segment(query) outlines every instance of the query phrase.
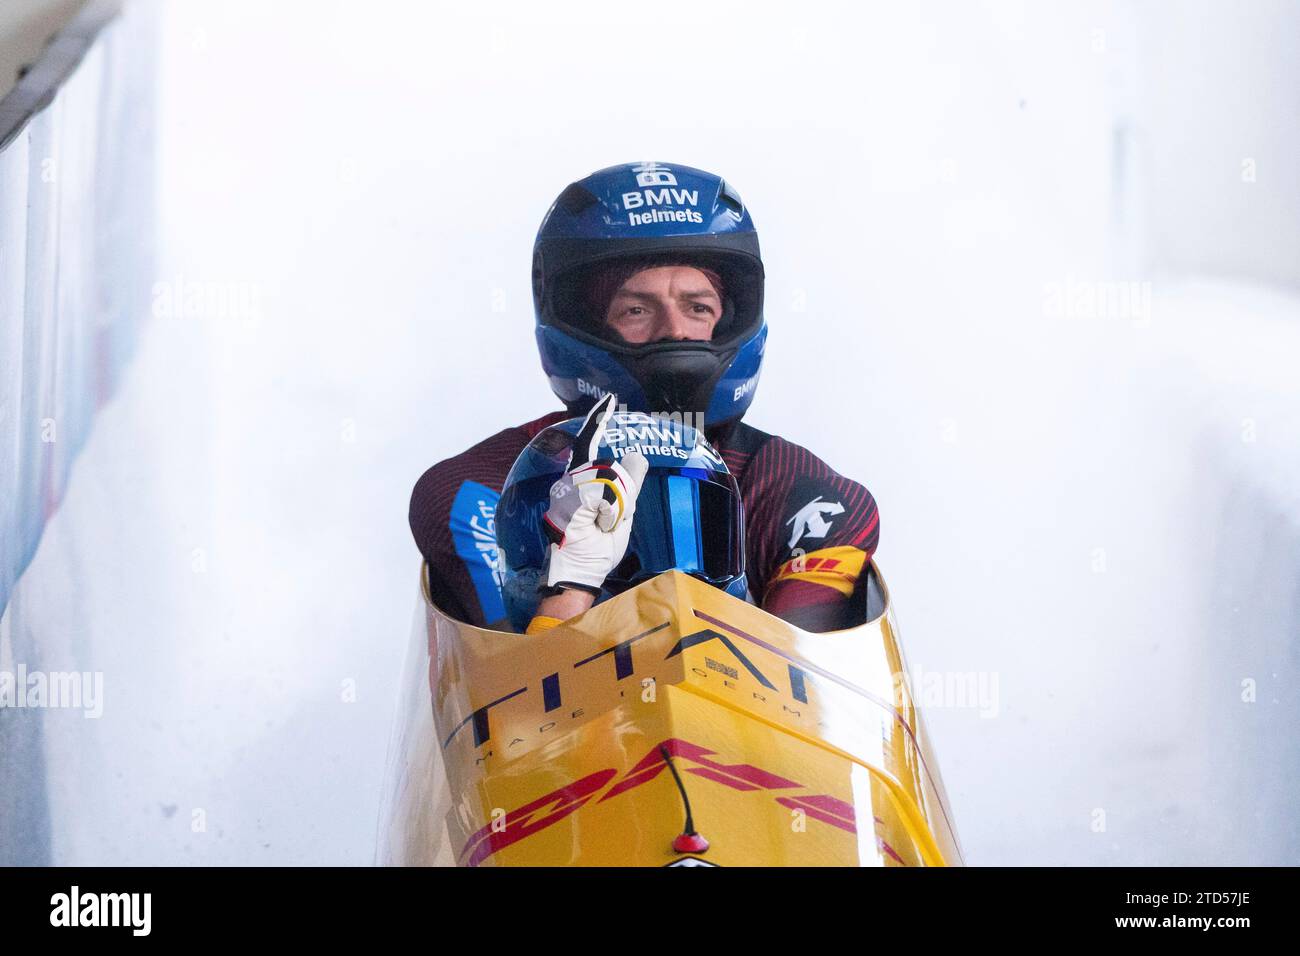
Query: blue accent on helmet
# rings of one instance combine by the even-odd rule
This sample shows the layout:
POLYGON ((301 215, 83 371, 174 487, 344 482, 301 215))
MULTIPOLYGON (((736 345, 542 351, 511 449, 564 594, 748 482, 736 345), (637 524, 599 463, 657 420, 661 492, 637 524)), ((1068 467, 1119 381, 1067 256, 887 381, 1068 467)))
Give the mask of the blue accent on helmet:
POLYGON ((702 547, 697 525, 699 520, 699 500, 697 486, 694 479, 688 475, 671 475, 664 478, 666 504, 669 515, 671 558, 672 567, 685 571, 697 571, 703 568, 702 547))
MULTIPOLYGON (((646 457, 649 467, 636 502, 627 555, 608 577, 597 603, 670 569, 691 574, 744 599, 746 592, 743 507, 739 489, 721 457, 695 429, 672 420, 657 419, 640 412, 615 412, 599 445, 597 460, 615 461, 634 449, 646 457)), ((511 621, 518 631, 525 629, 540 602, 537 587, 544 583, 549 543, 540 523, 549 505, 549 488, 567 469, 573 440, 584 420, 576 418, 546 428, 524 449, 507 476, 494 518, 504 571, 502 594, 511 621)))
POLYGON ((583 415, 604 391, 615 391, 628 408, 653 413, 688 413, 710 428, 740 419, 752 402, 763 357, 766 329, 762 311, 764 275, 755 226, 737 192, 718 176, 701 170, 674 164, 647 162, 608 167, 568 186, 545 215, 534 246, 533 283, 539 353, 552 388, 573 415, 583 415), (723 281, 723 311, 711 342, 686 341, 631 344, 604 327, 604 315, 596 315, 584 291, 594 269, 619 261, 691 264, 716 271, 723 281))

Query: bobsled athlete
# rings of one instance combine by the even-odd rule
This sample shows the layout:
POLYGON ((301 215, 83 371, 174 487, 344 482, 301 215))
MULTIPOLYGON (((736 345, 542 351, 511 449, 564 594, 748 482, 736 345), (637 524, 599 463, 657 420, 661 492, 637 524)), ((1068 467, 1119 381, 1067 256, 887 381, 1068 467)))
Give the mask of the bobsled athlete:
POLYGON ((743 503, 743 578, 751 602, 805 630, 824 631, 851 626, 855 595, 878 543, 879 519, 874 498, 863 485, 840 475, 801 446, 741 421, 755 395, 767 336, 763 307, 764 270, 754 223, 735 189, 715 175, 685 166, 648 162, 608 167, 568 186, 545 214, 535 242, 532 268, 537 340, 544 371, 565 409, 503 431, 428 469, 414 486, 409 517, 414 538, 428 565, 431 596, 444 611, 473 625, 509 628, 503 585, 508 569, 497 539, 497 507, 508 474, 525 448, 552 426, 586 415, 587 437, 568 435, 570 470, 550 486, 546 518, 550 562, 529 631, 537 631, 581 613, 600 599, 603 580, 637 557, 628 553, 647 456, 625 447, 617 461, 601 460, 598 431, 620 410, 669 418, 703 432, 708 453, 719 456, 743 503))

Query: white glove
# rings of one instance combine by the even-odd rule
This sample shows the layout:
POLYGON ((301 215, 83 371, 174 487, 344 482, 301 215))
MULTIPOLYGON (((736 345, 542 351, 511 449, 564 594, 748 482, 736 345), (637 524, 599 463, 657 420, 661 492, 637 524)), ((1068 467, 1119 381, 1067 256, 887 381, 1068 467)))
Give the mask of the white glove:
POLYGON ((627 550, 637 498, 650 463, 638 452, 628 452, 617 463, 596 458, 605 426, 613 412, 616 397, 610 393, 593 408, 575 440, 567 473, 550 488, 550 505, 544 517, 544 526, 551 541, 547 571, 547 586, 573 586, 598 595, 607 576, 623 558, 627 550))

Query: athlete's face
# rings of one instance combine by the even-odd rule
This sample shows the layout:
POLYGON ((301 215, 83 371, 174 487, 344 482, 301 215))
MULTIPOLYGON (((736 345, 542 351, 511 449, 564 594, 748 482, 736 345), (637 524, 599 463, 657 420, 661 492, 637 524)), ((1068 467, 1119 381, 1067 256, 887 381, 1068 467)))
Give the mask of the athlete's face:
POLYGON ((624 282, 612 298, 606 314, 606 324, 629 343, 640 344, 659 341, 710 340, 721 315, 722 303, 708 278, 698 268, 676 265, 650 268, 636 273, 624 282))

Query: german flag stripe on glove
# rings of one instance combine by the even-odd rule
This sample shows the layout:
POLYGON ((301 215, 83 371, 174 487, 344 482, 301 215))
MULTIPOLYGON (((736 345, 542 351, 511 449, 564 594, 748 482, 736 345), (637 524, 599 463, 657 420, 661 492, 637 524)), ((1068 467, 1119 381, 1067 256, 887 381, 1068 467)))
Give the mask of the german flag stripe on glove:
POLYGON ((574 441, 569 463, 569 472, 581 465, 598 461, 599 448, 608 423, 614 412, 617 399, 613 393, 609 393, 594 405, 588 414, 574 441))

